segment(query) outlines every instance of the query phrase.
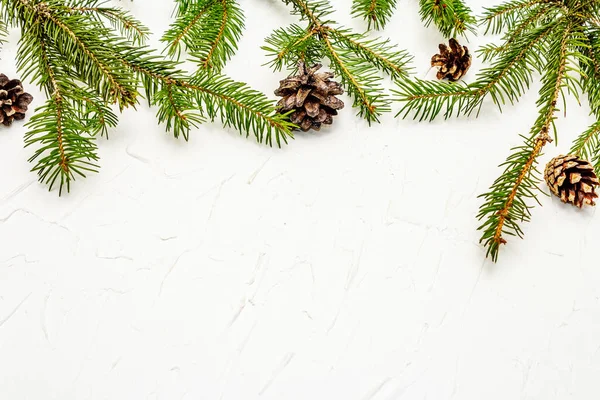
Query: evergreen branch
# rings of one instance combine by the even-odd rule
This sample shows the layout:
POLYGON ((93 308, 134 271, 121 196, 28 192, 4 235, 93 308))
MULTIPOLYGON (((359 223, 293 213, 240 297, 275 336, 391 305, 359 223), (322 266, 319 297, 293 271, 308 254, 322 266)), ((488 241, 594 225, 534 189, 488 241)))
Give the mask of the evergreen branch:
POLYGON ((369 30, 374 29, 378 30, 383 29, 393 14, 397 5, 397 0, 353 0, 352 11, 352 15, 355 17, 361 17, 367 22, 369 30))
POLYGON ((432 23, 436 25, 438 29, 445 37, 449 37, 461 35, 465 35, 469 31, 475 34, 475 19, 472 15, 471 9, 461 0, 419 0, 420 8, 420 13, 422 21, 429 27, 432 23))
POLYGON ((8 30, 5 21, 1 20, 0 21, 0 46, 3 44, 6 39, 6 38, 8 35, 8 30))
POLYGON ((548 14, 553 12, 556 8, 549 7, 545 7, 546 3, 541 3, 531 8, 531 11, 522 21, 515 25, 513 29, 506 34, 503 38, 504 43, 500 46, 492 44, 485 45, 476 52, 482 57, 484 62, 490 61, 499 54, 506 51, 516 44, 519 39, 522 39, 522 35, 533 28, 544 16, 547 20, 548 14))
POLYGON ((109 7, 100 7, 97 0, 80 0, 80 3, 85 5, 79 5, 68 6, 69 11, 73 13, 84 13, 89 14, 98 18, 104 18, 125 37, 132 41, 133 44, 142 45, 146 42, 150 34, 149 29, 126 12, 120 9, 109 7))
POLYGON ((557 21, 552 21, 546 25, 536 28, 516 39, 513 45, 500 54, 490 66, 481 70, 477 76, 477 80, 470 87, 475 93, 473 100, 468 106, 468 113, 479 107, 488 93, 492 98, 493 102, 500 108, 508 101, 513 104, 522 96, 531 83, 534 72, 538 70, 540 65, 545 64, 545 55, 547 51, 545 44, 547 38, 551 36, 557 26, 557 21))
POLYGON ((345 29, 333 30, 329 29, 331 36, 341 45, 351 50, 356 56, 373 65, 380 70, 388 74, 391 78, 395 79, 408 76, 408 65, 412 58, 406 51, 398 50, 397 46, 390 43, 389 39, 384 39, 380 38, 374 39, 368 39, 366 34, 357 34, 345 29))
POLYGON ((384 97, 382 88, 376 84, 382 79, 377 75, 377 70, 371 67, 359 59, 353 59, 349 58, 349 54, 352 50, 345 49, 339 46, 340 42, 333 43, 328 36, 324 36, 323 41, 325 45, 325 53, 331 62, 331 66, 340 78, 343 86, 346 87, 348 94, 354 97, 353 107, 359 107, 358 115, 366 119, 369 124, 374 121, 379 122, 379 116, 384 112, 389 111, 389 101, 384 97))
POLYGON ((85 82, 104 96, 107 100, 118 103, 120 108, 135 104, 136 97, 135 81, 129 72, 114 65, 114 52, 120 49, 107 47, 106 38, 115 41, 106 28, 99 24, 95 24, 84 16, 56 12, 60 7, 52 8, 45 3, 39 3, 34 6, 24 0, 20 0, 26 7, 30 7, 35 17, 43 21, 44 29, 48 36, 52 38, 53 44, 60 52, 77 70, 85 82))
POLYGON ((422 121, 433 121, 442 111, 444 119, 463 114, 472 100, 472 97, 476 95, 472 89, 467 85, 462 83, 454 83, 420 80, 403 79, 396 81, 398 89, 391 91, 396 95, 395 100, 405 104, 396 115, 396 117, 401 116, 404 120, 409 114, 413 114, 413 118, 422 121))
MULTIPOLYGON (((201 69, 214 69, 218 71, 222 69, 227 61, 234 55, 237 49, 237 43, 241 37, 244 24, 244 19, 242 11, 234 0, 199 0, 193 4, 180 4, 179 12, 176 20, 161 39, 168 44, 167 51, 170 56, 180 58, 183 43, 192 57, 197 63, 201 69)), ((188 0, 179 0, 182 3, 188 0)))
POLYGON ((292 68, 297 64, 298 60, 303 60, 306 64, 311 65, 317 62, 324 57, 323 50, 320 42, 316 38, 316 32, 313 30, 307 30, 293 23, 290 27, 275 30, 272 35, 265 39, 266 45, 260 48, 266 51, 271 59, 267 64, 275 70, 280 71, 283 67, 292 68))
POLYGON ((294 125, 289 122, 286 115, 276 113, 274 103, 261 93, 250 88, 246 84, 234 81, 224 76, 219 77, 200 72, 188 83, 183 83, 183 87, 194 90, 198 105, 204 105, 211 119, 219 115, 224 126, 231 126, 242 133, 246 133, 247 138, 252 131, 258 142, 273 146, 273 136, 275 136, 275 141, 280 148, 282 142, 287 143, 288 138, 293 138, 290 132, 294 125))
MULTIPOLYGON (((55 57, 50 53, 47 40, 42 36, 38 36, 37 45, 34 58, 30 61, 36 60, 41 70, 45 72, 47 78, 45 86, 52 93, 45 105, 37 108, 36 113, 26 125, 29 129, 25 135, 25 146, 40 145, 28 161, 38 161, 31 171, 37 171, 39 180, 49 185, 49 191, 53 188, 59 178, 59 195, 65 187, 69 191, 71 182, 77 175, 85 177, 85 172, 96 172, 98 168, 97 162, 96 146, 92 138, 81 135, 88 127, 81 124, 80 114, 71 106, 80 102, 77 98, 68 99, 68 82, 63 82, 53 66, 56 62, 55 57)), ((85 104, 79 104, 79 109, 85 108, 85 104)))
POLYGON ((166 62, 154 62, 154 57, 146 50, 139 50, 145 54, 144 58, 137 55, 123 58, 122 62, 138 74, 142 81, 151 104, 159 104, 159 122, 166 122, 168 131, 172 129, 177 138, 181 133, 187 140, 190 127, 202 122, 203 118, 196 110, 204 110, 212 121, 218 115, 225 126, 231 126, 247 135, 254 133, 258 142, 273 145, 273 135, 278 146, 292 137, 291 129, 295 126, 287 121, 287 116, 275 113, 275 104, 261 93, 253 90, 243 83, 236 82, 226 77, 200 71, 191 79, 178 76, 178 72, 173 69, 173 64, 166 62))
POLYGON ((546 143, 552 141, 549 132, 554 123, 557 101, 563 89, 571 85, 568 81, 572 79, 569 75, 568 59, 572 48, 576 48, 580 44, 571 37, 573 26, 566 25, 561 36, 552 42, 548 58, 549 64, 547 73, 543 76, 543 85, 540 90, 539 115, 532 129, 530 138, 526 138, 525 145, 515 149, 515 153, 510 156, 504 164, 506 168, 504 172, 492 185, 489 192, 482 195, 485 200, 479 211, 478 219, 486 221, 478 228, 483 231, 481 241, 487 249, 487 255, 497 262, 500 245, 507 243, 503 235, 524 236, 518 223, 530 221, 530 207, 525 200, 532 198, 537 201, 536 191, 540 180, 535 168, 537 158, 546 143))
POLYGON ((599 143, 594 152, 594 157, 590 160, 594 166, 595 173, 598 175, 600 175, 600 143, 599 143))
POLYGON ((517 22, 523 19, 521 17, 525 11, 526 12, 537 6, 545 4, 551 3, 551 0, 512 0, 495 7, 486 8, 484 13, 481 18, 481 24, 486 25, 485 34, 498 34, 503 30, 507 28, 512 30, 517 22))
POLYGON ((590 161, 597 157, 596 153, 600 148, 600 121, 597 121, 575 139, 571 148, 568 154, 574 154, 582 158, 590 161))
POLYGON ((600 117, 600 30, 594 29, 587 34, 587 39, 588 45, 582 48, 584 54, 586 59, 581 61, 580 65, 583 70, 585 75, 582 79, 583 90, 587 93, 590 106, 592 113, 599 117, 600 117))
POLYGON ((291 14, 299 16, 301 21, 308 21, 310 29, 319 29, 324 25, 331 24, 335 22, 326 18, 334 11, 327 0, 283 0, 285 4, 289 5, 291 4, 293 9, 291 14))

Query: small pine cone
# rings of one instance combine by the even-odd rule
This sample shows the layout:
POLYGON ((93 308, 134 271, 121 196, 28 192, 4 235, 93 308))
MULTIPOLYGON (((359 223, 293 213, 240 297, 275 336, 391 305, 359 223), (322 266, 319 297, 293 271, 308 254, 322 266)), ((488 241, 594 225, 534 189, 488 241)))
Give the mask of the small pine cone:
POLYGON ((594 191, 600 184, 593 167, 588 161, 582 159, 575 155, 569 155, 565 156, 561 155, 551 160, 547 165, 545 171, 545 179, 552 193, 559 197, 563 202, 572 204, 581 208, 584 204, 595 205, 594 199, 599 196, 594 191))
POLYGON ((280 81, 280 87, 275 91, 275 95, 283 97, 277 104, 278 112, 285 113, 293 110, 290 118, 291 122, 297 125, 305 132, 311 129, 320 130, 322 124, 330 125, 333 121, 333 116, 337 115, 337 110, 344 108, 344 103, 335 96, 344 93, 343 89, 339 83, 330 80, 334 75, 330 72, 316 73, 323 65, 317 64, 309 68, 300 60, 298 68, 298 75, 280 81))
POLYGON ((33 98, 30 94, 24 92, 21 81, 14 79, 10 80, 6 75, 0 73, 0 123, 6 126, 10 126, 13 120, 20 120, 24 119, 27 109, 33 98))
POLYGON ((452 81, 456 81, 463 77, 469 69, 471 65, 471 56, 467 47, 465 46, 461 46, 453 37, 449 42, 449 47, 444 44, 439 44, 439 49, 440 53, 433 56, 431 60, 431 67, 440 67, 436 77, 441 80, 446 78, 452 81))

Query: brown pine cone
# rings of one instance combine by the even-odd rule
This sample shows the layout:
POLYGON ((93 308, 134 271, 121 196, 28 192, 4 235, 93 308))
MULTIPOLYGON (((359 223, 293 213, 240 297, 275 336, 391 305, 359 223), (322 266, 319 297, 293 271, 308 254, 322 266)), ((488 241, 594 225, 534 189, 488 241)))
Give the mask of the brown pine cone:
POLYGON ((471 65, 471 56, 467 47, 466 46, 462 46, 454 39, 450 39, 449 43, 449 47, 444 44, 439 45, 440 54, 437 54, 432 57, 431 62, 431 67, 440 67, 436 77, 441 80, 446 78, 452 81, 456 81, 463 77, 469 69, 471 65))
POLYGON ((316 73, 323 66, 317 63, 309 69, 301 60, 298 67, 298 75, 280 81, 280 87, 275 91, 275 95, 283 97, 277 104, 278 112, 283 113, 294 110, 290 117, 291 122, 297 125, 304 131, 312 129, 319 131, 322 124, 330 125, 333 121, 333 116, 337 115, 337 110, 344 108, 344 103, 334 96, 344 93, 343 89, 339 83, 330 80, 334 75, 330 72, 316 73))
POLYGON ((545 171, 545 179, 552 193, 559 197, 563 202, 572 204, 581 208, 584 204, 595 205, 594 199, 599 196, 594 191, 600 184, 593 167, 591 163, 582 159, 575 155, 569 155, 565 156, 561 155, 551 160, 547 165, 545 171))
POLYGON ((27 109, 33 98, 30 94, 24 92, 21 81, 14 79, 10 80, 6 75, 0 73, 0 123, 6 126, 10 126, 13 120, 20 120, 24 119, 27 109))

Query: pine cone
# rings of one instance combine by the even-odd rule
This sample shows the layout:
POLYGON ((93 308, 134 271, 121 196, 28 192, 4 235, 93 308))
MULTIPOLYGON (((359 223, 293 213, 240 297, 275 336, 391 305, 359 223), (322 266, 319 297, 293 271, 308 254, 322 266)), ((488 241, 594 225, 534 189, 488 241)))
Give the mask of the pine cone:
POLYGON ((337 110, 344 108, 344 103, 334 96, 344 93, 343 89, 339 83, 330 80, 334 75, 330 72, 316 73, 323 66, 317 63, 309 69, 301 60, 298 67, 298 75, 280 81, 280 87, 275 91, 275 95, 283 97, 277 104, 278 112, 283 113, 294 110, 290 117, 291 122, 297 125, 305 132, 310 129, 319 130, 322 124, 330 125, 333 121, 333 116, 337 115, 337 110))
POLYGON ((431 67, 440 67, 436 77, 440 80, 446 78, 452 81, 456 81, 463 77, 469 69, 471 65, 471 56, 467 47, 466 46, 462 46, 454 39, 450 39, 449 44, 450 48, 444 44, 439 45, 440 54, 434 55, 431 60, 431 67))
POLYGON ((10 126, 13 120, 20 120, 24 119, 27 109, 33 98, 30 94, 24 92, 21 81, 14 79, 10 80, 6 75, 0 73, 0 123, 6 126, 10 126))
POLYGON ((545 171, 545 179, 552 193, 559 197, 563 202, 572 204, 581 208, 584 204, 595 205, 594 199, 598 197, 594 190, 600 183, 591 164, 575 155, 569 155, 565 156, 561 155, 551 160, 547 165, 545 171))

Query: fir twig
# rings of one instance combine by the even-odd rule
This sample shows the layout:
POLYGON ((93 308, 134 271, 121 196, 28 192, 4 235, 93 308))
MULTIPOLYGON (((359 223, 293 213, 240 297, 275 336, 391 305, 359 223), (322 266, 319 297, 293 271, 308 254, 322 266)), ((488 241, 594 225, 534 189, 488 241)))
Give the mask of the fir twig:
POLYGON ((352 6, 352 15, 356 17, 361 17, 367 22, 369 30, 374 29, 378 30, 383 29, 395 11, 397 4, 397 0, 354 0, 352 6))
POLYGON ((242 11, 234 0, 177 0, 179 5, 175 21, 164 35, 162 41, 167 43, 167 51, 170 56, 180 59, 183 45, 196 63, 200 69, 212 69, 219 72, 228 60, 234 55, 237 49, 237 43, 241 37, 244 26, 244 19, 242 11))
POLYGON ((467 32, 475 33, 475 19, 472 15, 471 9, 461 0, 419 0, 421 18, 428 27, 432 22, 445 37, 451 37, 461 35, 466 35, 467 32))

